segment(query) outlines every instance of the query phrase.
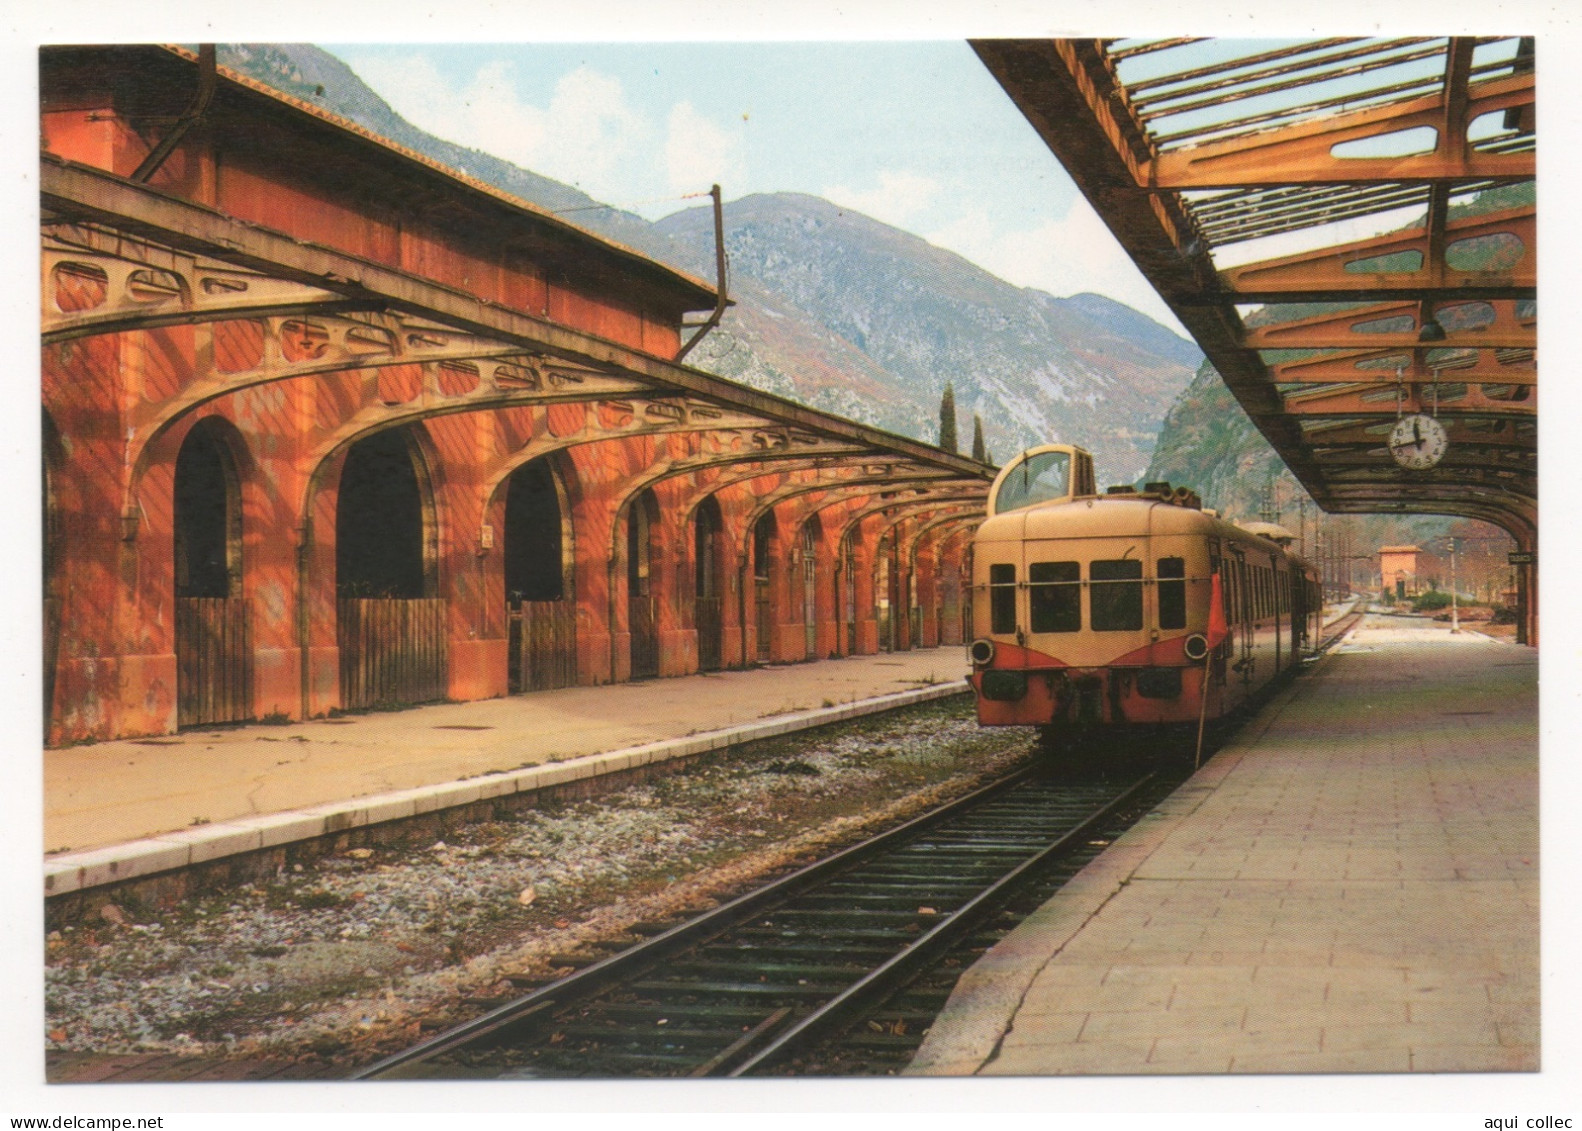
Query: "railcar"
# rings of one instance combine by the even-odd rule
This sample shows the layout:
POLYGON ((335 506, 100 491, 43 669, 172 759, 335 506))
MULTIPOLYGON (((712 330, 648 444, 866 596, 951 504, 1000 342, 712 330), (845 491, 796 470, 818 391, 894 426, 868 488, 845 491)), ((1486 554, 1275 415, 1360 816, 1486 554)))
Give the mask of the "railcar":
POLYGON ((1095 491, 1091 455, 1077 446, 1054 444, 1028 450, 1006 464, 990 488, 987 512, 973 546, 973 623, 982 631, 968 647, 979 724, 1037 726, 1052 746, 1126 728, 1156 730, 1224 718, 1300 661, 1319 639, 1321 590, 1316 572, 1289 549, 1290 537, 1277 527, 1243 528, 1203 511, 1194 492, 1162 484, 1095 491))

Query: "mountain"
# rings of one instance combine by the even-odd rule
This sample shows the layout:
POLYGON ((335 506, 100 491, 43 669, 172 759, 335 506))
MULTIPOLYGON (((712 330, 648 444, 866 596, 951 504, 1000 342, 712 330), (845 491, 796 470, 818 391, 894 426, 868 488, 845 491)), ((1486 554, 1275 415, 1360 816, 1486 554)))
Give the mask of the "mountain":
MULTIPOLYGON (((688 364, 928 443, 937 441, 939 400, 946 382, 953 383, 962 436, 971 434, 972 414, 981 415, 989 451, 1003 457, 1030 445, 1058 440, 1082 444, 1094 452, 1101 483, 1135 481, 1148 463, 1166 408, 1190 380, 1203 355, 1194 344, 1125 305, 1092 293, 1063 298, 1004 282, 958 255, 901 230, 813 196, 775 192, 732 201, 724 209, 733 306, 720 325, 688 357, 688 364)), ((221 45, 220 62, 469 175, 706 280, 715 275, 711 210, 690 208, 653 223, 598 203, 577 189, 429 134, 407 123, 338 59, 310 45, 221 45)))
MULTIPOLYGON (((963 425, 981 415, 989 450, 1005 454, 1056 438, 1088 446, 1096 455, 1102 477, 1130 483, 1145 467, 1166 406, 1203 356, 1195 346, 1124 305, 1091 293, 1066 300, 1006 283, 958 255, 891 226, 812 196, 782 193, 749 196, 725 208, 726 247, 735 280, 749 280, 778 298, 776 314, 798 313, 843 339, 889 376, 899 411, 892 426, 932 439, 943 385, 951 381, 963 425)), ((759 312, 743 310, 693 356, 704 365, 732 377, 732 356, 745 339, 756 354, 767 345, 759 312)), ((691 209, 662 219, 655 225, 696 263, 712 253, 712 221, 707 209, 691 209)), ((817 371, 799 372, 798 396, 840 412, 840 389, 830 389, 817 371)))

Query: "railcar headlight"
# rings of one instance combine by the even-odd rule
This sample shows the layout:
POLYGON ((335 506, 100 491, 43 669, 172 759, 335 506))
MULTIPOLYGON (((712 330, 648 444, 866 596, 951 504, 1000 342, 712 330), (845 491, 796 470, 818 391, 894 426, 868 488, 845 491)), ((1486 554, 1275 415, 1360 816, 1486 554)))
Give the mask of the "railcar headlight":
POLYGON ((1199 661, 1205 658, 1209 651, 1208 639, 1203 634, 1195 633, 1185 638, 1184 645, 1184 650, 1188 660, 1199 661))
POLYGON ((986 667, 993 661, 995 654, 995 645, 993 641, 985 638, 981 638, 972 642, 968 650, 970 662, 977 667, 986 667))

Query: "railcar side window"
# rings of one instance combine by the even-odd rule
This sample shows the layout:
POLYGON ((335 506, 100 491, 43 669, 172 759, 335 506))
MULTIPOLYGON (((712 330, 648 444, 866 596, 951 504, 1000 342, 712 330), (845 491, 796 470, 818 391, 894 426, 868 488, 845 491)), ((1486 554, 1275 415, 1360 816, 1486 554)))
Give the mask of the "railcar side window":
POLYGON ((1016 632, 1016 567, 1012 564, 992 564, 989 571, 991 614, 991 632, 998 634, 1007 634, 1016 632))
POLYGON ((1142 563, 1140 559, 1093 561, 1090 567, 1090 624, 1094 631, 1115 631, 1138 630, 1143 627, 1142 602, 1142 563))
POLYGON ((1180 629, 1186 627, 1186 590, 1184 557, 1160 558, 1157 563, 1157 586, 1159 629, 1180 629))
POLYGON ((1054 632, 1076 632, 1081 630, 1080 585, 1080 563, 1072 562, 1038 562, 1029 564, 1030 630, 1035 633, 1054 632))

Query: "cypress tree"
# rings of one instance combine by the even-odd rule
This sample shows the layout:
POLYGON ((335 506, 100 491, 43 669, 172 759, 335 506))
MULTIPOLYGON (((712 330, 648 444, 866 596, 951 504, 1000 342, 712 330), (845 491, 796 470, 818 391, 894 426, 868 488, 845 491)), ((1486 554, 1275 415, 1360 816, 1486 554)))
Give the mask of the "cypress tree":
POLYGON ((974 430, 972 450, 972 458, 981 463, 987 463, 988 459, 980 415, 974 412, 974 430))
POLYGON ((958 453, 957 424, 955 404, 952 384, 947 381, 941 398, 940 409, 939 447, 953 454, 958 453))

